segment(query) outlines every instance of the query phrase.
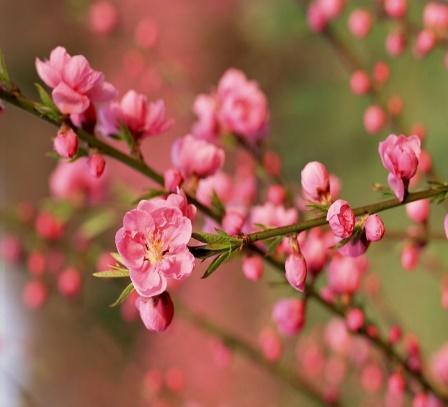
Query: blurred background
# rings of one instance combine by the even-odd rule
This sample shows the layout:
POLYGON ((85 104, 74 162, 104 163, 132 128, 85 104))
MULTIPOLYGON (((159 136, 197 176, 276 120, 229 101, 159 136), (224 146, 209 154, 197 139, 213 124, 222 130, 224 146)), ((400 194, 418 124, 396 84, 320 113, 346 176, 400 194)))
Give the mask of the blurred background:
MULTIPOLYGON (((152 99, 163 97, 176 123, 168 135, 150 139, 143 146, 146 158, 159 171, 169 167, 169 150, 172 140, 188 132, 193 121, 192 102, 198 93, 210 91, 227 68, 235 66, 257 81, 268 96, 272 118, 268 146, 281 154, 284 176, 298 185, 300 169, 310 160, 320 160, 343 181, 342 197, 356 206, 380 199, 370 186, 375 182, 386 182, 386 174, 377 155, 377 145, 388 133, 367 136, 361 118, 370 101, 350 94, 349 73, 325 39, 309 31, 303 7, 293 0, 169 0, 111 0, 116 14, 110 27, 99 27, 92 10, 96 2, 87 0, 46 0, 41 2, 0 0, 0 44, 14 81, 29 95, 36 95, 33 84, 38 80, 34 67, 35 57, 45 58, 56 45, 64 45, 70 53, 86 55, 94 68, 103 71, 122 93, 131 88, 147 94, 152 99)), ((43 309, 32 311, 25 309, 20 294, 26 277, 19 267, 2 263, 0 294, 0 406, 126 406, 155 405, 146 382, 160 372, 174 390, 166 392, 156 405, 215 406, 265 406, 314 405, 237 354, 226 369, 214 362, 214 339, 177 317, 167 334, 151 335, 138 323, 123 322, 118 309, 107 307, 121 290, 107 281, 93 281, 92 270, 84 270, 86 289, 80 301, 70 302, 53 295, 43 309)), ((418 121, 426 124, 427 145, 442 180, 448 177, 446 161, 448 117, 445 112, 448 101, 448 80, 442 51, 437 50, 423 61, 416 61, 408 50, 399 60, 388 57, 383 46, 389 23, 374 24, 371 35, 360 43, 348 35, 346 11, 334 27, 369 70, 378 59, 390 63, 392 76, 383 93, 402 96, 404 101, 403 121, 408 132, 418 121)), ((423 265, 410 273, 400 268, 400 242, 385 242, 369 250, 371 269, 381 277, 384 302, 400 318, 406 330, 417 333, 425 355, 447 341, 448 315, 440 305, 440 281, 423 265)), ((45 154, 50 150, 54 128, 9 106, 0 120, 0 207, 13 207, 20 201, 36 202, 48 195, 48 177, 57 162, 45 154)), ((269 322, 272 305, 283 289, 249 282, 243 278, 239 261, 233 261, 209 280, 201 280, 199 271, 176 294, 181 300, 251 342, 269 322)), ((426 255, 438 257, 438 267, 447 272, 448 256, 445 241, 431 243, 426 255)), ((404 229, 409 223, 401 208, 384 214, 387 227, 404 229)), ((311 302, 307 330, 329 318, 327 314, 311 302)), ((296 369, 295 339, 287 339, 285 360, 296 369)), ((434 207, 431 217, 434 230, 441 233, 443 208, 434 207)), ((120 172, 123 183, 130 181, 143 191, 146 182, 130 173, 120 172)), ((413 4, 411 18, 420 18, 421 6, 413 4)), ((113 235, 105 236, 103 242, 113 250, 113 235)), ((359 390, 349 385, 343 388, 349 397, 359 390)), ((371 4, 367 1, 351 1, 348 7, 371 4)), ((111 164, 111 172, 121 171, 118 165, 111 164)))

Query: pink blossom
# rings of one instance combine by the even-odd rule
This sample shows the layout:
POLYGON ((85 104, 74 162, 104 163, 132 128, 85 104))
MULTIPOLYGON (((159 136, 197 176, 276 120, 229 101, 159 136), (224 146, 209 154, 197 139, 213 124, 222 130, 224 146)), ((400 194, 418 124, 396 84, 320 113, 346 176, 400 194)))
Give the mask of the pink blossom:
POLYGON ((384 8, 386 12, 390 17, 395 18, 400 18, 404 17, 407 11, 407 0, 385 0, 384 3, 384 8))
POLYGON ((427 199, 417 201, 406 204, 406 213, 409 218, 413 221, 417 223, 422 223, 426 222, 429 216, 430 208, 430 201, 427 199))
POLYGON ((339 16, 342 12, 346 2, 345 0, 317 0, 319 6, 325 16, 330 20, 332 20, 339 16))
POLYGON ((160 332, 165 331, 171 323, 174 315, 174 305, 168 292, 164 292, 160 294, 149 298, 139 296, 136 300, 135 304, 140 314, 140 316, 146 328, 151 331, 160 332))
POLYGON ((136 26, 134 35, 135 41, 141 48, 147 49, 151 48, 155 46, 159 37, 159 30, 160 32, 159 24, 152 18, 144 18, 138 22, 137 26, 136 26))
MULTIPOLYGON (((363 232, 358 236, 356 236, 349 241, 337 250, 339 253, 345 256, 354 257, 358 257, 362 255, 366 252, 370 245, 370 241, 368 241, 364 232, 363 232)), ((339 242, 344 239, 340 239, 339 242)))
POLYGON ((254 206, 251 210, 250 215, 250 223, 253 225, 263 225, 267 227, 277 227, 284 226, 295 223, 297 221, 298 217, 297 211, 293 208, 287 209, 282 205, 275 205, 270 202, 268 202, 263 205, 254 206))
POLYGON ((311 30, 318 33, 324 30, 328 22, 328 18, 319 3, 311 2, 308 7, 307 12, 307 18, 308 24, 311 30))
POLYGON ((22 253, 22 245, 20 240, 15 236, 11 234, 2 234, 0 238, 0 258, 10 263, 15 263, 19 261, 22 253))
POLYGON ((292 287, 301 292, 304 292, 306 283, 307 271, 307 266, 306 262, 304 258, 301 254, 292 254, 287 257, 285 264, 285 275, 287 280, 292 287))
POLYGON ((427 150, 422 150, 421 153, 419 160, 418 171, 420 171, 426 174, 430 174, 432 167, 432 158, 430 154, 427 150))
POLYGON ((188 249, 187 244, 191 238, 192 230, 191 221, 180 208, 179 195, 172 194, 166 200, 159 198, 141 201, 136 208, 126 213, 123 220, 123 226, 116 234, 115 240, 117 248, 124 261, 125 266, 129 269, 132 282, 139 295, 145 297, 153 297, 165 291, 167 287, 167 279, 180 280, 190 275, 193 269, 195 259, 188 249))
POLYGON ((365 94, 369 92, 371 88, 371 81, 368 75, 365 71, 361 70, 356 70, 352 75, 350 79, 350 85, 352 92, 356 95, 361 95, 365 94))
POLYGON ((182 174, 184 178, 195 176, 203 178, 213 175, 223 166, 225 155, 224 150, 204 140, 198 139, 190 135, 187 135, 182 138, 175 141, 172 147, 171 153, 171 157, 174 167, 178 169, 182 174))
POLYGON ((388 391, 393 394, 402 396, 406 388, 406 384, 405 380, 403 376, 400 372, 393 372, 395 373, 391 374, 388 380, 388 391))
POLYGON ((389 54, 394 57, 398 57, 404 52, 406 45, 406 36, 404 32, 400 30, 393 30, 387 35, 386 40, 386 49, 389 54))
POLYGON ((363 369, 361 373, 361 384, 364 390, 371 392, 376 392, 380 390, 383 383, 383 373, 381 369, 377 364, 373 362, 369 362, 363 369))
POLYGON ((347 201, 339 199, 332 204, 328 210, 326 218, 335 236, 339 237, 343 239, 350 237, 353 233, 356 219, 353 211, 347 201))
POLYGON ((347 328, 351 331, 357 331, 361 328, 363 327, 365 318, 362 310, 358 308, 353 308, 348 311, 346 315, 346 320, 347 328))
POLYGON ((263 166, 268 175, 275 177, 280 175, 282 164, 282 162, 280 156, 276 153, 272 151, 268 150, 264 153, 263 158, 263 166))
POLYGON ((121 125, 125 125, 137 140, 161 134, 167 131, 172 125, 172 120, 167 118, 165 105, 163 100, 158 100, 154 102, 149 102, 146 96, 130 89, 122 98, 120 102, 115 102, 101 109, 99 113, 99 131, 105 135, 112 135, 118 133, 121 125))
POLYGON ((436 2, 430 2, 425 5, 423 12, 423 22, 426 27, 438 31, 444 31, 448 29, 448 5, 436 2))
POLYGON ((80 292, 81 288, 81 276, 79 271, 74 267, 68 267, 59 275, 58 280, 58 289, 61 294, 68 298, 73 298, 78 296, 80 292))
POLYGON ((99 34, 108 34, 112 32, 117 26, 118 22, 118 12, 116 6, 111 2, 107 0, 100 0, 92 3, 89 9, 89 13, 88 17, 91 30, 99 34))
POLYGON ((50 240, 55 240, 60 238, 63 234, 64 230, 63 223, 57 218, 49 212, 42 212, 37 216, 35 224, 36 233, 42 238, 50 240))
POLYGON ((88 160, 88 164, 90 172, 93 177, 97 178, 101 177, 104 172, 106 164, 106 162, 102 154, 98 153, 94 153, 89 156, 88 160))
POLYGON ((167 191, 171 192, 172 193, 176 192, 178 188, 182 185, 183 181, 183 178, 180 172, 176 169, 171 168, 171 169, 166 170, 164 173, 164 185, 167 191))
POLYGON ((222 221, 223 230, 230 235, 236 235, 240 233, 242 229, 245 222, 245 218, 244 214, 239 211, 235 209, 227 209, 222 221))
POLYGON ((272 202, 274 205, 278 205, 282 204, 285 200, 287 193, 285 187, 279 184, 274 184, 276 185, 270 185, 268 189, 267 196, 268 201, 272 202))
POLYGON ((436 37, 433 31, 429 30, 430 29, 426 29, 421 31, 417 34, 414 51, 415 51, 416 56, 421 58, 425 56, 433 49, 436 44, 436 37))
POLYGON ((316 161, 307 163, 301 172, 301 184, 304 197, 309 200, 315 202, 321 202, 328 199, 330 192, 330 175, 325 165, 316 161))
POLYGON ((444 230, 446 238, 448 239, 448 214, 446 214, 444 218, 444 230))
POLYGON ((171 367, 167 370, 165 380, 168 389, 173 392, 179 392, 183 390, 184 390, 186 383, 186 379, 185 374, 183 370, 177 367, 171 367))
POLYGON ((366 37, 369 33, 372 27, 372 16, 370 12, 366 10, 362 9, 355 9, 350 15, 349 19, 348 24, 349 29, 354 36, 361 39, 366 37))
POLYGON ((305 322, 305 310, 303 301, 296 299, 282 299, 275 304, 272 313, 272 317, 276 324, 279 331, 283 334, 289 336, 299 333, 305 322))
POLYGON ((261 279, 263 275, 264 271, 264 266, 262 257, 257 256, 245 256, 243 260, 242 267, 243 272, 246 278, 253 281, 257 281, 261 279))
POLYGON ((389 135, 385 141, 379 143, 379 154, 384 167, 389 171, 388 182, 391 189, 399 200, 403 201, 408 187, 409 181, 416 173, 421 150, 420 145, 420 139, 416 136, 411 136, 407 137, 402 135, 398 136, 394 135, 389 135))
POLYGON ((217 115, 220 124, 223 130, 235 133, 245 138, 249 141, 254 142, 262 138, 265 134, 269 115, 266 97, 260 89, 258 85, 255 81, 249 81, 243 73, 236 69, 230 69, 225 72, 218 85, 217 96, 219 105, 217 115))
POLYGON ((401 264, 403 268, 407 271, 410 271, 416 268, 418 264, 420 257, 420 249, 417 247, 412 243, 407 243, 403 248, 401 254, 401 264))
POLYGON ((429 398, 427 394, 423 392, 419 392, 421 393, 416 394, 412 401, 412 407, 430 407, 429 402, 429 398))
POLYGON ((49 60, 43 61, 36 59, 36 68, 40 77, 49 87, 53 89, 52 94, 53 99, 56 105, 62 113, 69 114, 80 114, 86 111, 91 104, 109 101, 115 96, 116 92, 114 88, 111 84, 104 81, 104 75, 100 72, 93 70, 85 57, 80 55, 70 56, 63 47, 57 47, 51 52, 49 60))
POLYGON ((366 220, 364 225, 366 237, 368 241, 375 242, 380 240, 383 238, 385 231, 384 223, 379 215, 373 214, 375 215, 369 215, 366 220))
POLYGON ((65 127, 61 127, 53 141, 54 149, 61 157, 66 158, 73 158, 77 152, 78 148, 78 138, 75 132, 70 128, 65 127))
POLYGON ((379 85, 383 85, 389 79, 390 75, 390 68, 388 64, 383 61, 379 61, 374 65, 373 74, 374 79, 379 85))
POLYGON ((48 297, 48 292, 47 288, 43 282, 39 280, 32 280, 27 282, 23 290, 22 295, 22 299, 25 306, 30 309, 37 309, 42 307, 46 301, 48 297))
POLYGON ((441 384, 448 387, 448 345, 444 345, 433 357, 431 363, 431 369, 433 374, 441 384))
POLYGON ((39 250, 33 250, 29 255, 27 261, 27 267, 30 273, 35 276, 37 277, 42 276, 45 272, 47 264, 46 259, 46 258, 43 252, 39 250))
POLYGON ((310 272, 314 275, 318 274, 323 268, 327 260, 328 256, 328 246, 322 233, 320 229, 315 228, 310 231, 309 232, 305 241, 300 245, 302 253, 306 261, 307 267, 310 272))
POLYGON ((347 329, 346 325, 342 319, 336 318, 332 318, 328 323, 325 329, 324 334, 324 338, 325 342, 329 348, 335 353, 343 355, 347 355, 350 350, 353 341, 352 341, 347 329))
POLYGON ((328 270, 328 279, 330 288, 337 294, 353 294, 359 289, 363 272, 359 262, 357 260, 358 258, 335 256, 330 263, 328 270))
POLYGON ((384 127, 386 123, 387 117, 385 111, 380 106, 374 105, 370 105, 366 110, 364 114, 364 126, 366 130, 369 134, 376 134, 380 132, 384 127))
POLYGON ((396 344, 401 340, 402 336, 402 331, 399 325, 392 325, 389 331, 388 339, 391 344, 396 344))
POLYGON ((192 134, 196 137, 210 141, 214 141, 219 134, 220 130, 217 115, 217 99, 215 95, 208 95, 202 94, 197 96, 194 102, 193 109, 198 118, 194 124, 192 130, 192 134))
POLYGON ((228 175, 221 171, 217 171, 214 175, 204 178, 199 181, 196 193, 197 200, 207 206, 211 205, 213 199, 213 195, 216 194, 220 201, 225 204, 229 203, 232 197, 233 190, 232 185, 233 187, 232 179, 228 175))
POLYGON ((274 330, 270 328, 266 328, 261 331, 259 338, 259 341, 262 352, 265 358, 270 361, 274 362, 279 360, 282 354, 282 346, 281 341, 279 337, 274 330))
POLYGON ((87 157, 82 157, 71 163, 60 161, 55 169, 50 176, 49 183, 51 194, 56 198, 67 200, 73 203, 92 202, 99 202, 103 200, 106 194, 107 177, 95 178, 91 175, 87 157))

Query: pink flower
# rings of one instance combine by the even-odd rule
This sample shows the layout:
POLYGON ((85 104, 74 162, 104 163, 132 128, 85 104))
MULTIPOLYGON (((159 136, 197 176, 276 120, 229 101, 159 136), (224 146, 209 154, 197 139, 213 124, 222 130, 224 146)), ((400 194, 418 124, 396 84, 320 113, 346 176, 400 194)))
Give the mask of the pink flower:
POLYGON ((21 242, 17 237, 12 234, 2 234, 0 237, 0 258, 10 263, 17 263, 20 259, 22 252, 22 246, 21 242))
POLYGON ((140 316, 146 328, 151 331, 160 332, 165 331, 171 323, 174 315, 174 305, 168 292, 164 292, 159 295, 150 298, 140 297, 136 298, 135 304, 140 314, 140 316))
POLYGON ((385 231, 384 223, 379 215, 373 214, 375 215, 369 215, 366 220, 364 227, 365 227, 365 233, 367 240, 371 242, 375 242, 381 240, 384 235, 385 231))
POLYGON ((23 290, 22 295, 22 299, 24 304, 27 308, 35 310, 42 307, 46 301, 48 297, 48 292, 47 288, 43 282, 39 280, 32 280, 27 282, 23 290))
POLYGON ((30 273, 35 276, 38 277, 42 276, 45 273, 47 264, 45 255, 44 255, 42 251, 38 250, 35 250, 30 253, 28 258, 27 261, 27 267, 30 273))
POLYGON ((197 115, 198 119, 194 124, 192 130, 192 134, 196 137, 213 142, 219 134, 219 125, 217 117, 217 100, 215 95, 206 95, 202 94, 197 96, 194 102, 193 109, 194 113, 197 115))
POLYGON ((42 212, 37 216, 35 224, 36 232, 39 237, 50 240, 56 240, 62 237, 64 230, 63 223, 57 218, 49 212, 42 212))
POLYGON ((400 372, 395 372, 389 377, 388 382, 388 391, 392 394, 399 396, 403 395, 404 392, 406 388, 406 384, 405 380, 403 376, 400 372))
POLYGON ((406 38, 405 33, 400 30, 394 30, 389 33, 386 38, 386 49, 389 54, 394 57, 400 56, 404 52, 406 45, 406 38))
POLYGON ((365 110, 364 116, 364 126, 366 130, 369 134, 377 134, 382 130, 386 123, 387 117, 385 112, 380 106, 372 105, 365 110))
POLYGON ((225 155, 224 150, 204 140, 198 139, 190 135, 187 135, 182 138, 175 141, 172 147, 171 153, 171 157, 173 164, 182 174, 184 178, 195 176, 203 178, 213 175, 223 166, 225 155))
POLYGON ((301 182, 303 194, 306 199, 316 202, 321 202, 328 199, 330 192, 330 175, 325 165, 319 162, 315 161, 308 163, 301 172, 301 182))
POLYGON ((407 243, 403 248, 401 254, 401 264, 403 268, 407 271, 411 271, 417 267, 420 257, 420 249, 417 247, 412 243, 407 243))
POLYGON ((292 287, 301 292, 304 292, 306 283, 307 271, 307 265, 304 257, 300 254, 292 254, 287 257, 285 264, 285 275, 287 280, 292 287))
POLYGON ((328 21, 328 17, 323 9, 320 4, 313 1, 309 5, 307 11, 307 21, 309 26, 312 31, 318 33, 323 31, 327 25, 328 21))
POLYGON ((429 30, 430 29, 426 29, 421 31, 417 34, 414 50, 416 56, 421 58, 425 56, 433 49, 436 44, 436 36, 433 31, 429 30))
POLYGON ((264 136, 267 125, 269 115, 267 101, 265 96, 255 81, 249 81, 241 71, 234 69, 229 69, 224 74, 219 83, 217 91, 217 97, 219 105, 217 115, 220 124, 224 131, 229 131, 244 137, 249 141, 255 142, 264 136))
POLYGON ((320 8, 326 17, 330 20, 332 20, 339 16, 343 10, 343 9, 345 5, 345 0, 317 0, 320 8))
POLYGON ((350 85, 352 92, 356 95, 361 95, 365 94, 369 92, 371 88, 371 83, 370 79, 368 75, 365 71, 361 70, 356 70, 352 75, 350 79, 350 85))
POLYGON ((279 360, 282 354, 282 346, 281 341, 277 333, 273 329, 269 328, 266 328, 261 331, 259 338, 259 341, 262 352, 265 358, 270 361, 274 362, 279 360))
POLYGON ((329 266, 328 273, 329 286, 336 294, 353 294, 359 289, 361 282, 361 278, 363 274, 363 270, 358 260, 359 258, 337 256, 332 259, 329 266))
POLYGON ((417 223, 422 223, 426 222, 429 216, 430 208, 430 201, 427 199, 417 201, 406 204, 406 213, 409 218, 413 221, 417 223))
POLYGON ((444 229, 446 238, 448 239, 448 214, 446 214, 444 218, 444 229))
POLYGON ((224 231, 230 235, 236 235, 240 233, 242 229, 245 222, 245 218, 244 214, 239 211, 235 209, 227 209, 222 221, 222 226, 224 231))
POLYGON ((268 189, 267 196, 268 201, 272 202, 275 205, 279 205, 283 203, 284 202, 287 195, 287 192, 284 186, 279 184, 274 184, 276 185, 270 185, 268 189))
POLYGON ((264 266, 262 257, 257 256, 245 256, 243 260, 242 266, 243 272, 246 278, 253 281, 257 281, 261 279, 263 275, 264 271, 264 266))
POLYGON ((343 239, 350 237, 352 235, 354 228, 356 219, 353 211, 347 201, 339 199, 332 204, 328 210, 326 218, 335 236, 339 237, 343 239))
POLYGON ((384 8, 386 12, 390 17, 395 18, 401 18, 406 14, 407 10, 407 0, 385 0, 384 4, 384 8))
POLYGON ((80 55, 70 56, 63 47, 57 47, 51 52, 49 60, 43 61, 36 59, 36 69, 41 79, 51 88, 53 88, 52 95, 54 102, 61 112, 67 114, 80 114, 86 111, 91 104, 109 101, 115 96, 116 92, 112 85, 104 81, 104 75, 100 72, 93 70, 85 57, 80 55))
POLYGON ((287 209, 282 205, 275 205, 270 202, 268 202, 263 205, 254 206, 251 210, 250 215, 250 223, 255 226, 256 225, 263 225, 267 227, 277 227, 289 225, 297 222, 298 216, 297 211, 293 208, 287 209))
POLYGON ((66 297, 71 298, 76 297, 79 295, 81 288, 81 276, 78 270, 74 267, 68 267, 59 275, 58 280, 58 289, 60 293, 66 297))
POLYGON ((114 102, 100 110, 99 115, 99 131, 105 135, 112 135, 118 133, 121 125, 125 125, 136 139, 139 140, 143 138, 161 134, 167 131, 172 125, 172 120, 166 117, 166 110, 164 101, 160 100, 153 102, 149 102, 146 96, 138 93, 133 90, 129 90, 122 98, 120 102, 114 102))
POLYGON ((388 182, 391 189, 399 200, 403 201, 408 187, 409 181, 416 173, 421 150, 420 145, 420 139, 416 136, 411 136, 407 137, 402 135, 398 136, 394 135, 390 135, 387 139, 379 144, 379 153, 384 167, 389 171, 388 182))
POLYGON ((436 31, 444 31, 448 29, 448 5, 435 2, 431 2, 426 4, 423 11, 423 22, 426 27, 432 29, 436 31))
POLYGON ((295 299, 282 299, 275 304, 272 313, 272 317, 276 324, 279 331, 284 335, 291 336, 299 333, 305 322, 304 304, 301 300, 295 299))
POLYGON ((100 0, 92 3, 89 9, 89 13, 88 17, 91 30, 99 34, 108 34, 112 32, 116 27, 118 23, 118 13, 117 9, 114 4, 106 0, 100 0))
POLYGON ((431 367, 432 372, 438 381, 445 386, 448 386, 448 345, 444 345, 432 358, 431 367))
POLYGON ((358 308, 352 308, 354 309, 350 309, 346 315, 346 322, 347 328, 351 331, 358 331, 364 324, 364 314, 362 310, 358 308))
POLYGON ((88 160, 88 164, 90 172, 93 177, 98 178, 104 173, 106 162, 103 156, 99 153, 94 153, 89 156, 88 160))
POLYGON ((73 158, 76 154, 78 150, 78 138, 75 132, 70 128, 65 127, 61 127, 53 141, 54 149, 61 157, 66 158, 73 158))
POLYGON ((51 194, 56 198, 68 200, 74 203, 81 203, 85 201, 92 202, 97 202, 102 201, 106 194, 107 178, 104 176, 99 179, 92 177, 88 162, 88 158, 82 157, 71 163, 60 161, 50 177, 49 182, 51 194))
POLYGON ((338 249, 339 253, 345 256, 354 257, 358 257, 365 253, 370 245, 370 241, 367 240, 365 233, 361 233, 360 235, 353 238, 348 242, 338 249))
POLYGON ((366 37, 369 33, 371 29, 372 25, 372 17, 370 12, 366 10, 362 9, 356 9, 351 13, 349 18, 348 25, 349 29, 354 36, 361 39, 366 37))
POLYGON ((116 234, 115 240, 118 251, 122 257, 125 265, 129 269, 131 279, 138 294, 144 297, 152 297, 163 293, 167 287, 167 279, 180 280, 190 275, 193 269, 195 259, 188 249, 187 244, 191 238, 192 230, 191 220, 186 216, 180 206, 182 204, 178 199, 178 195, 172 194, 166 200, 159 198, 141 201, 136 208, 126 213, 123 220, 123 226, 116 234))
POLYGON ((168 191, 172 193, 176 192, 179 187, 181 186, 183 182, 183 178, 181 174, 178 170, 174 169, 169 169, 164 172, 164 185, 167 191, 168 191))
POLYGON ((318 274, 323 268, 327 260, 328 256, 328 246, 325 240, 325 236, 321 230, 317 228, 310 230, 303 244, 300 245, 302 253, 305 258, 308 270, 314 275, 318 274))
POLYGON ((213 195, 216 194, 222 203, 227 204, 231 200, 233 191, 233 185, 231 177, 221 171, 217 171, 214 175, 204 178, 199 181, 196 193, 196 197, 198 201, 208 206, 212 204, 213 195))
POLYGON ((382 85, 387 82, 390 76, 390 68, 388 64, 383 61, 379 61, 374 65, 373 74, 374 80, 380 85, 382 85))

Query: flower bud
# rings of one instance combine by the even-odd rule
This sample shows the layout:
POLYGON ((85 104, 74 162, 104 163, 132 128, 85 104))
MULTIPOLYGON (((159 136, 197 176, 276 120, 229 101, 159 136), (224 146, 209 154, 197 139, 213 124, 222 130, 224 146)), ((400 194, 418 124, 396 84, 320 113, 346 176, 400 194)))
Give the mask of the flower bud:
POLYGON ((171 169, 166 170, 164 173, 164 185, 168 192, 172 193, 176 193, 177 189, 181 186, 183 182, 183 178, 180 172, 176 169, 171 168, 171 169))
POLYGON ((171 323, 174 313, 174 306, 169 293, 165 291, 160 295, 148 298, 139 296, 136 301, 136 306, 139 311, 141 319, 148 330, 159 332, 165 331, 171 323))
POLYGON ((231 210, 227 210, 222 221, 222 226, 225 232, 231 235, 236 235, 240 233, 245 221, 244 217, 239 211, 230 209, 231 210))
POLYGON ((97 153, 93 153, 95 154, 91 154, 88 160, 88 164, 90 173, 96 178, 98 178, 103 174, 105 167, 106 163, 104 158, 101 154, 97 153))
POLYGON ((427 55, 434 47, 436 43, 436 38, 434 32, 430 30, 426 29, 418 33, 416 40, 414 51, 415 51, 416 56, 421 58, 427 55))
POLYGON ((444 218, 444 229, 446 238, 448 239, 448 214, 446 214, 444 218))
POLYGON ((401 55, 404 51, 406 46, 406 37, 405 33, 400 30, 394 30, 389 33, 386 38, 386 52, 393 57, 397 57, 401 55))
POLYGON ((369 215, 364 225, 366 237, 368 241, 375 242, 380 240, 383 238, 385 231, 384 223, 379 215, 373 214, 375 215, 369 215))
POLYGON ((382 85, 389 79, 390 75, 390 70, 389 65, 383 61, 378 61, 375 65, 373 71, 373 77, 376 83, 381 86, 382 85))
POLYGON ((178 392, 182 391, 185 387, 185 374, 183 370, 177 367, 172 367, 167 370, 165 380, 167 388, 173 392, 178 392))
POLYGON ((368 75, 365 71, 360 70, 356 70, 352 75, 350 81, 350 85, 352 92, 356 95, 361 95, 365 94, 369 92, 371 88, 371 83, 370 79, 368 75))
POLYGON ((26 307, 30 309, 37 309, 43 306, 46 301, 48 296, 48 292, 47 288, 44 283, 39 280, 33 280, 26 283, 23 290, 22 297, 23 302, 26 307))
POLYGON ((298 333, 305 323, 304 304, 301 300, 295 299, 281 299, 274 306, 272 314, 272 317, 276 324, 279 331, 284 335, 291 336, 298 333))
POLYGON ((115 5, 111 2, 107 0, 101 0, 92 3, 90 7, 88 16, 90 28, 93 32, 100 34, 108 34, 112 32, 116 27, 118 23, 118 12, 115 5))
POLYGON ((360 39, 365 38, 369 33, 371 29, 372 25, 372 17, 369 11, 362 9, 355 9, 351 14, 349 18, 348 25, 350 32, 356 37, 360 39))
POLYGON ((46 259, 44 255, 41 251, 35 250, 30 253, 30 254, 27 261, 27 267, 30 273, 36 277, 41 276, 44 274, 46 267, 46 259))
POLYGON ((389 342, 393 345, 398 343, 401 340, 402 336, 402 332, 401 328, 397 325, 394 325, 390 328, 388 338, 389 342))
POLYGON ((349 310, 346 315, 346 322, 347 328, 351 331, 357 331, 361 328, 363 327, 365 319, 364 314, 362 310, 358 308, 354 308, 350 310, 349 310))
POLYGON ((330 175, 325 165, 316 161, 308 163, 301 172, 301 183, 304 197, 312 201, 319 202, 326 199, 330 192, 330 175))
POLYGON ((397 18, 398 19, 404 17, 407 11, 407 0, 385 0, 384 4, 384 8, 387 15, 393 18, 397 18))
POLYGON ((47 212, 42 212, 37 216, 35 225, 36 231, 39 237, 46 239, 53 240, 59 239, 63 234, 63 225, 60 220, 53 215, 47 212))
POLYGON ((22 252, 22 245, 20 240, 12 234, 6 234, 0 236, 0 259, 4 260, 12 264, 17 263, 20 259, 22 252))
POLYGON ((388 382, 388 391, 392 394, 400 396, 404 393, 406 387, 406 383, 404 378, 402 374, 399 372, 395 372, 389 377, 388 382))
POLYGON ((305 288, 307 273, 307 267, 306 262, 304 258, 301 254, 292 254, 287 257, 285 264, 286 278, 290 285, 297 290, 304 293, 305 288))
POLYGON ((58 289, 60 293, 64 296, 68 298, 73 298, 78 296, 80 292, 81 286, 81 277, 79 271, 74 267, 69 267, 63 271, 59 276, 58 281, 58 289))
POLYGON ((78 138, 75 132, 70 128, 61 127, 58 132, 53 142, 54 149, 61 157, 66 158, 70 158, 74 157, 77 152, 78 148, 78 138))
POLYGON ((372 105, 367 108, 364 114, 364 126, 367 132, 373 135, 378 133, 385 127, 387 117, 385 112, 380 106, 372 105))
POLYGON ((413 221, 417 223, 425 223, 429 216, 430 207, 430 203, 428 199, 424 199, 422 200, 416 201, 406 204, 406 212, 408 217, 413 221))
POLYGON ((279 155, 272 151, 266 151, 263 157, 263 165, 266 171, 270 176, 275 176, 273 177, 280 175, 281 167, 281 160, 279 156, 279 155))
POLYGON ((411 271, 411 270, 415 269, 418 264, 420 255, 420 250, 414 244, 410 243, 405 245, 402 251, 401 256, 401 264, 403 268, 407 271, 411 271))
POLYGON ((253 281, 257 281, 261 279, 263 275, 264 271, 264 266, 262 258, 258 256, 248 256, 244 257, 242 266, 243 272, 246 278, 253 281))
POLYGON ((332 230, 334 235, 343 239, 347 238, 351 236, 353 232, 355 224, 355 215, 348 202, 343 200, 339 199, 332 204, 328 210, 326 218, 332 230))
POLYGON ((422 392, 421 392, 414 397, 412 403, 412 407, 429 407, 429 399, 427 394, 422 392))
POLYGON ((286 191, 284 187, 281 185, 277 184, 275 185, 270 185, 268 189, 267 196, 268 201, 273 203, 275 205, 282 205, 286 197, 286 191))
POLYGON ((322 11, 325 16, 326 17, 330 20, 334 19, 340 15, 345 5, 345 0, 318 0, 318 5, 322 11))
POLYGON ((273 362, 279 360, 281 356, 282 352, 282 345, 279 337, 273 329, 266 328, 261 331, 259 339, 260 346, 263 354, 266 359, 273 362))
POLYGON ((311 2, 308 8, 307 13, 307 21, 309 26, 312 31, 318 33, 323 31, 328 23, 328 19, 324 12, 320 6, 321 5, 314 3, 316 2, 311 2))

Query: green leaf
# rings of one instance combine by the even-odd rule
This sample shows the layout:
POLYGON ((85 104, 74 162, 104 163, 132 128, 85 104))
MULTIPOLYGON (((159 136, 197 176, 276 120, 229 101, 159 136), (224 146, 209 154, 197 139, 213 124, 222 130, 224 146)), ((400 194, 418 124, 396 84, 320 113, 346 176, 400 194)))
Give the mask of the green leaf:
POLYGON ((222 216, 225 212, 225 207, 215 190, 213 190, 212 195, 212 199, 211 204, 212 202, 212 207, 217 211, 220 216, 222 216))
POLYGON ((118 135, 120 139, 124 141, 132 152, 135 149, 136 143, 135 139, 127 126, 122 125, 120 128, 118 135))
POLYGON ((232 251, 226 251, 215 257, 209 265, 204 273, 201 278, 203 279, 207 278, 215 272, 219 267, 222 264, 229 258, 232 253, 232 251))
POLYGON ((201 259, 204 260, 215 255, 216 255, 217 250, 215 250, 209 249, 207 245, 203 245, 199 246, 189 246, 188 248, 195 258, 201 259))
POLYGON ((35 83, 35 86, 38 92, 41 102, 46 106, 53 109, 53 110, 57 111, 57 108, 53 101, 51 97, 45 89, 39 83, 35 83))
POLYGON ((126 286, 120 294, 119 296, 114 303, 110 304, 110 307, 115 307, 123 303, 127 298, 134 290, 134 288, 133 283, 130 283, 130 284, 126 286))
POLYGON ((2 51, 0 48, 0 81, 4 83, 5 84, 10 85, 11 83, 10 77, 8 72, 5 59, 2 51))
POLYGON ((92 215, 80 225, 80 230, 83 236, 87 237, 88 239, 92 239, 100 235, 110 228, 115 222, 116 218, 114 211, 110 210, 101 210, 101 212, 96 212, 92 215))
POLYGON ((306 205, 307 207, 307 208, 319 210, 321 212, 327 213, 329 206, 327 205, 320 204, 314 203, 310 203, 306 205))
POLYGON ((236 238, 232 237, 221 230, 219 230, 214 234, 203 232, 193 232, 192 237, 197 240, 204 243, 213 244, 221 244, 228 243, 236 245, 240 245, 242 243, 241 239, 236 238))
POLYGON ((129 277, 129 271, 123 267, 117 266, 113 266, 111 269, 104 271, 92 273, 94 277, 103 278, 124 278, 129 277))
POLYGON ((117 262, 118 263, 123 265, 124 263, 124 261, 120 254, 116 252, 112 252, 110 253, 111 255, 117 262))

